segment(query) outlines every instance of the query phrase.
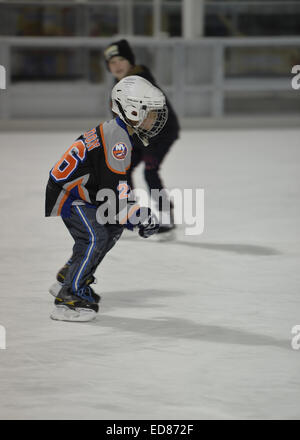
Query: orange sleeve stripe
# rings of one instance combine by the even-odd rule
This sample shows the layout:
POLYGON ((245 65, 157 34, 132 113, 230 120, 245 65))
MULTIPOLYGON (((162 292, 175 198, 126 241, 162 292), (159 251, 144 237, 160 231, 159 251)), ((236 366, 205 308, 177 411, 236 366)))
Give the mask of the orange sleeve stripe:
POLYGON ((83 178, 78 181, 74 182, 68 186, 65 190, 66 192, 61 201, 59 205, 57 215, 59 216, 61 213, 63 206, 65 202, 69 196, 70 191, 75 187, 78 186, 80 197, 82 197, 86 202, 86 198, 85 197, 82 189, 81 186, 83 179, 83 178))

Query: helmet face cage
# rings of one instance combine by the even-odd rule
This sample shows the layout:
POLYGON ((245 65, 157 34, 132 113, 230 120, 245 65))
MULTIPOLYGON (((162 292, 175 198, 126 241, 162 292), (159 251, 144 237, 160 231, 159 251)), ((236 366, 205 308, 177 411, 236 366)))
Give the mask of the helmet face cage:
POLYGON ((156 109, 149 109, 146 114, 146 116, 142 122, 137 126, 133 127, 137 133, 138 134, 144 137, 151 138, 155 136, 162 130, 165 125, 168 118, 168 109, 166 105, 165 104, 162 108, 156 109), (151 127, 146 129, 142 127, 145 120, 152 114, 156 115, 155 116, 155 120, 153 122, 151 127))

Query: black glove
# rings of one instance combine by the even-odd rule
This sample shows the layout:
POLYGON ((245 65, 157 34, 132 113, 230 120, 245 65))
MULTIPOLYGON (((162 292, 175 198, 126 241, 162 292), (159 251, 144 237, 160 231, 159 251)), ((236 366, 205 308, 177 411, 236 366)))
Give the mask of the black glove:
POLYGON ((133 230, 136 226, 138 229, 139 235, 144 238, 148 238, 153 234, 157 232, 160 226, 157 219, 156 215, 152 213, 150 208, 146 207, 139 207, 128 220, 124 226, 128 229, 133 230))
POLYGON ((149 212, 145 212, 145 218, 140 222, 138 226, 139 230, 139 235, 144 238, 147 238, 154 234, 159 230, 159 226, 158 219, 155 214, 152 213, 150 208, 140 208, 148 211, 149 212))

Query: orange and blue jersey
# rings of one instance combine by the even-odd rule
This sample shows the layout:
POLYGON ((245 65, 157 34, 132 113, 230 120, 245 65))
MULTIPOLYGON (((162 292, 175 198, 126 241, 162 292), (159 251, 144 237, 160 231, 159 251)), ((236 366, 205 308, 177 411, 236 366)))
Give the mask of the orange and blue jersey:
MULTIPOLYGON (((51 169, 46 191, 46 201, 45 212, 46 216, 56 216, 69 217, 72 205, 86 204, 97 207, 101 203, 95 199, 98 191, 105 188, 112 189, 119 200, 121 187, 124 195, 124 189, 122 185, 126 184, 127 178, 127 172, 130 166, 132 145, 130 136, 124 123, 119 117, 103 123, 83 134, 71 145, 56 164, 51 169)), ((127 195, 130 190, 127 184, 127 195)))

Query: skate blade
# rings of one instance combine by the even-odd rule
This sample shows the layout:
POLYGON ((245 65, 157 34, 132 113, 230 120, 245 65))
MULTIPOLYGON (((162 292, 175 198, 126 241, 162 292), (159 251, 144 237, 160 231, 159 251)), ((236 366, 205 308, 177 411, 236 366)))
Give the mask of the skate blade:
POLYGON ((94 310, 90 310, 79 308, 74 309, 74 310, 67 307, 68 306, 61 305, 63 306, 56 306, 54 310, 52 312, 50 316, 51 319, 60 321, 79 322, 86 322, 94 320, 96 318, 97 314, 94 310))
POLYGON ((57 282, 53 284, 52 284, 49 289, 49 293, 53 295, 55 297, 57 297, 58 294, 61 289, 62 285, 61 283, 57 282))

